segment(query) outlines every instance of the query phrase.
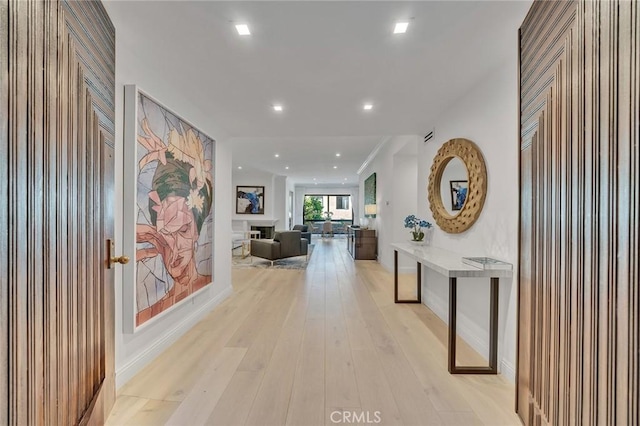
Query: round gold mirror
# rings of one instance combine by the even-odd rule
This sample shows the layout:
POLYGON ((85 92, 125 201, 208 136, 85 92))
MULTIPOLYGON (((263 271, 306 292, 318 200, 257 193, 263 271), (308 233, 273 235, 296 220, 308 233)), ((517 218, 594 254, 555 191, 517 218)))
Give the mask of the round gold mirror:
POLYGON ((479 216, 484 204, 486 194, 487 180, 486 168, 483 156, 478 147, 468 139, 458 138, 447 141, 440 149, 434 159, 429 178, 428 191, 428 198, 434 219, 441 229, 449 233, 460 233, 470 228, 479 216))

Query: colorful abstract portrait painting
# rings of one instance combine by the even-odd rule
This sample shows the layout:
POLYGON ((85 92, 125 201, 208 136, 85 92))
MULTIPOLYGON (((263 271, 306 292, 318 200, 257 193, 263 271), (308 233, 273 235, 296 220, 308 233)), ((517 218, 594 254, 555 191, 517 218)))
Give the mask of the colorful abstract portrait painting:
POLYGON ((236 186, 236 214, 264 214, 264 186, 236 186))
POLYGON ((135 226, 136 248, 135 305, 135 327, 140 326, 211 283, 213 264, 213 205, 214 193, 213 170, 215 141, 141 92, 137 91, 136 136, 137 184, 136 192, 137 216, 135 226))

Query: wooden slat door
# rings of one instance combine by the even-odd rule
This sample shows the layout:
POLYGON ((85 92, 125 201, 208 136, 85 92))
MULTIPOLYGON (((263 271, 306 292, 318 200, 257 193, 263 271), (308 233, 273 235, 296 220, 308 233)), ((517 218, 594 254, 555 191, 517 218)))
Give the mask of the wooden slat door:
POLYGON ((581 1, 535 1, 520 30, 521 187, 517 411, 526 425, 640 425, 640 255, 639 250, 640 218, 640 5, 635 1, 599 0, 581 1))
POLYGON ((0 370, 0 425, 45 425, 102 424, 114 400, 114 378, 113 271, 108 269, 106 238, 113 238, 113 175, 115 32, 100 2, 0 0, 0 109, 0 337, 6 344, 0 345, 0 364, 8 367, 0 370))
MULTIPOLYGON (((7 112, 9 108, 9 98, 8 94, 9 78, 8 72, 9 66, 9 58, 8 41, 9 37, 8 26, 9 11, 8 6, 8 0, 0 0, 0 130, 0 183, 0 233, 0 365, 8 367, 9 359, 9 326, 8 322, 9 314, 8 296, 9 292, 8 281, 9 240, 8 236, 9 216, 7 201, 9 196, 7 183, 9 178, 8 169, 8 140, 9 118, 7 112)), ((9 421, 9 368, 0 368, 0 425, 6 425, 9 421)))

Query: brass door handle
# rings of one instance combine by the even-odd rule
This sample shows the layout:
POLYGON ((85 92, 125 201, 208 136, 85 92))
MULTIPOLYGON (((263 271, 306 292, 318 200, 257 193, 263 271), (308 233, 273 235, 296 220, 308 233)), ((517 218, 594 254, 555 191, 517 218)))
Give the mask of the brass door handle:
POLYGON ((108 267, 109 269, 113 268, 113 265, 117 263, 120 264, 126 264, 130 261, 129 257, 124 255, 118 256, 114 256, 115 249, 115 245, 112 239, 107 239, 107 253, 108 267))
POLYGON ((125 255, 117 257, 113 257, 112 256, 111 261, 112 266, 114 263, 124 264, 127 264, 129 261, 130 260, 128 256, 123 256, 125 255))

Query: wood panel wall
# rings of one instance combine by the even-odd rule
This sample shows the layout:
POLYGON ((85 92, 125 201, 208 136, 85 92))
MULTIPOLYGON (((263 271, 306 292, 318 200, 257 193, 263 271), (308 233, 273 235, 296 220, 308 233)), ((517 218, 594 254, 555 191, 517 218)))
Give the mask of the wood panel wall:
POLYGON ((607 0, 589 1, 535 1, 520 30, 521 175, 520 268, 517 411, 526 425, 640 425, 640 300, 639 296, 640 158, 640 62, 638 52, 640 44, 640 10, 638 2, 607 0))
POLYGON ((105 329, 104 316, 113 306, 113 284, 104 273, 106 266, 105 227, 113 212, 105 212, 103 207, 111 196, 102 189, 113 185, 104 181, 105 154, 113 146, 115 36, 113 27, 101 4, 93 1, 74 2, 2 0, 0 4, 2 81, 0 125, 0 334, 9 352, 0 352, 0 363, 9 367, 0 373, 0 424, 23 425, 69 425, 79 423, 106 379, 113 374, 113 357, 106 353, 105 346, 113 337, 113 329, 105 329))

